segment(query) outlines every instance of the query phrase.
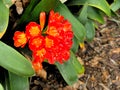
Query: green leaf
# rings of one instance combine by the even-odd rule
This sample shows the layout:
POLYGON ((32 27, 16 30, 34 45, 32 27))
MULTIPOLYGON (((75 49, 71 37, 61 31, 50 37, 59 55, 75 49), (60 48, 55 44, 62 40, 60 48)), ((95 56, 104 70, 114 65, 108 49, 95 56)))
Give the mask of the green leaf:
POLYGON ((104 23, 104 19, 99 10, 95 8, 89 6, 88 9, 88 18, 92 19, 99 22, 99 23, 103 24, 104 23))
POLYGON ((66 62, 62 64, 58 63, 56 63, 56 65, 57 67, 64 79, 67 83, 67 84, 71 85, 75 83, 76 81, 77 83, 78 78, 77 77, 77 73, 73 65, 72 61, 72 57, 71 56, 70 60, 69 60, 66 62))
POLYGON ((56 10, 58 12, 71 22, 73 29, 73 30, 75 37, 80 41, 78 42, 83 42, 85 38, 86 33, 85 30, 84 26, 78 21, 80 20, 78 20, 74 17, 66 6, 67 5, 62 4, 59 0, 56 0, 58 3, 55 8, 55 12, 56 10))
POLYGON ((88 20, 85 25, 86 29, 86 37, 87 41, 92 41, 95 36, 95 28, 93 22, 90 20, 88 20))
POLYGON ((110 16, 111 14, 110 7, 106 0, 70 0, 68 3, 69 6, 74 5, 83 5, 87 3, 89 6, 92 6, 97 8, 103 11, 106 15, 110 16))
POLYGON ((4 90, 2 85, 1 84, 0 82, 0 90, 4 90))
POLYGON ((29 90, 29 86, 28 77, 25 77, 19 76, 10 72, 9 73, 9 82, 10 86, 9 90, 29 90))
POLYGON ((82 66, 72 51, 71 52, 71 56, 72 62, 77 73, 79 74, 83 74, 85 70, 84 67, 85 66, 82 66))
POLYGON ((12 6, 14 2, 12 1, 14 0, 2 0, 4 4, 7 8, 11 8, 9 7, 12 6))
POLYGON ((114 12, 118 10, 120 7, 120 0, 114 0, 114 1, 111 5, 110 7, 114 12))
POLYGON ((80 21, 81 22, 84 24, 85 24, 87 20, 88 12, 87 13, 88 9, 88 5, 86 3, 82 8, 82 9, 78 17, 78 18, 80 21))
POLYGON ((75 54, 78 50, 79 46, 79 42, 76 38, 75 36, 73 39, 73 44, 71 49, 75 54))
POLYGON ((2 0, 0 0, 0 38, 2 38, 2 37, 6 31, 8 25, 9 15, 9 8, 6 7, 2 0))
POLYGON ((34 74, 34 71, 30 62, 22 55, 15 50, 9 46, 0 41, 0 66, 1 66, 8 70, 9 71, 14 73, 18 75, 25 76, 30 76, 34 74))

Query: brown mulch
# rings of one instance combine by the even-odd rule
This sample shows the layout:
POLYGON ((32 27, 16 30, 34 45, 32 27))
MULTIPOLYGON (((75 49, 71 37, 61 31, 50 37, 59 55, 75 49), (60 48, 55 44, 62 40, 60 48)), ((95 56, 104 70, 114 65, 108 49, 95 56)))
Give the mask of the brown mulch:
POLYGON ((107 19, 106 24, 102 25, 100 25, 98 29, 96 31, 96 35, 94 39, 91 43, 87 43, 86 46, 87 49, 85 53, 81 54, 80 52, 79 55, 82 59, 84 63, 86 70, 84 75, 78 80, 84 84, 80 84, 78 90, 120 90, 120 29, 119 25, 120 23, 117 23, 107 19))
MULTIPOLYGON (((43 63, 44 68, 47 73, 47 77, 48 78, 44 79, 38 76, 33 76, 30 80, 30 90, 120 90, 120 23, 115 21, 118 20, 120 21, 120 18, 111 18, 113 19, 104 18, 106 19, 106 23, 102 25, 99 25, 98 29, 96 29, 96 33, 95 37, 93 41, 88 43, 87 41, 85 44, 86 49, 83 53, 80 48, 76 56, 79 56, 80 61, 84 64, 85 70, 85 72, 82 76, 81 74, 78 82, 77 82, 72 86, 68 86, 60 74, 58 70, 54 65, 50 65, 46 63, 43 63)), ((18 0, 19 2, 20 3, 16 3, 10 10, 11 11, 10 15, 10 19, 12 26, 18 20, 19 16, 17 13, 21 15, 22 14, 22 10, 21 1, 29 1, 27 0, 18 0), (15 12, 13 8, 14 8, 17 7, 17 12, 15 12)), ((27 3, 22 3, 25 4, 27 3)), ((24 4, 23 6, 25 6, 24 4)))

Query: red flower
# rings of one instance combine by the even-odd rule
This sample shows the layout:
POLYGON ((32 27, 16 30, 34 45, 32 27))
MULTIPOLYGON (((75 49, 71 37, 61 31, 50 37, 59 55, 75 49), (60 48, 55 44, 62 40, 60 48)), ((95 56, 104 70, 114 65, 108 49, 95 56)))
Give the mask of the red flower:
POLYGON ((18 33, 17 36, 15 32, 14 40, 15 46, 19 46, 23 47, 27 42, 27 37, 29 41, 29 43, 28 44, 30 49, 33 53, 33 56, 34 60, 32 62, 33 66, 36 72, 42 68, 42 63, 46 58, 50 64, 54 64, 56 62, 63 63, 69 59, 70 57, 70 49, 72 46, 72 39, 73 37, 72 26, 70 22, 68 20, 64 19, 64 17, 57 12, 55 13, 52 9, 50 12, 48 24, 47 28, 44 29, 47 29, 43 31, 43 30, 45 23, 46 17, 45 12, 41 12, 39 17, 40 25, 35 22, 31 22, 26 26, 26 30, 24 34, 22 31, 22 37, 19 37, 18 33), (15 36, 16 37, 18 38, 16 40, 15 36))
POLYGON ((46 33, 49 35, 56 37, 59 36, 59 33, 56 27, 52 26, 48 26, 46 33))
POLYGON ((49 35, 45 37, 45 48, 49 49, 48 48, 50 49, 55 48, 55 47, 58 43, 57 39, 55 38, 57 37, 49 36, 49 35))
POLYGON ((63 18, 65 17, 61 16, 59 13, 55 13, 52 9, 50 12, 48 24, 48 27, 46 32, 50 38, 51 35, 52 38, 51 39, 47 37, 46 38, 45 42, 47 41, 49 43, 45 43, 45 47, 46 46, 51 46, 49 47, 51 48, 46 50, 51 54, 49 55, 48 53, 48 56, 46 56, 50 64, 51 63, 55 63, 53 62, 57 61, 61 63, 64 61, 68 60, 70 56, 70 49, 72 46, 72 40, 73 36, 72 27, 69 21, 63 18))
POLYGON ((63 21, 64 19, 64 17, 57 12, 56 14, 52 9, 50 12, 49 19, 49 23, 56 22, 54 21, 58 22, 58 23, 63 21))
POLYGON ((50 64, 54 64, 56 60, 55 54, 54 53, 50 51, 51 52, 47 52, 45 57, 48 61, 50 64))
POLYGON ((29 41, 29 46, 30 50, 35 51, 41 49, 44 45, 44 37, 42 36, 34 36, 36 37, 32 37, 29 41))
POLYGON ((30 22, 26 27, 26 32, 25 32, 27 37, 29 38, 37 36, 41 34, 41 32, 40 25, 35 22, 30 22))
POLYGON ((33 56, 36 60, 40 60, 38 61, 42 63, 44 61, 46 53, 47 53, 45 48, 43 48, 38 50, 37 50, 33 52, 33 56))
POLYGON ((16 31, 14 34, 13 41, 14 39, 14 46, 17 47, 22 47, 23 48, 27 42, 27 38, 25 33, 24 32, 16 31))
POLYGON ((69 21, 67 20, 65 20, 61 23, 63 23, 63 29, 65 32, 68 31, 72 31, 72 27, 69 21))

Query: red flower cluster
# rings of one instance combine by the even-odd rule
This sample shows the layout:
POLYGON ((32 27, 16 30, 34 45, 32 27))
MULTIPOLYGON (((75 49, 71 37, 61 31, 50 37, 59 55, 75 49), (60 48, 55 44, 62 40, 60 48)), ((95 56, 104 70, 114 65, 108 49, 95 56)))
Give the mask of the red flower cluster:
POLYGON ((72 45, 72 42, 73 34, 71 25, 69 21, 64 19, 64 17, 58 13, 55 13, 52 9, 50 12, 49 18, 48 25, 46 30, 43 30, 44 28, 46 17, 45 12, 41 12, 40 15, 40 25, 35 22, 30 22, 26 27, 25 34, 24 32, 16 31, 13 38, 14 41, 14 45, 17 47, 24 47, 28 41, 29 49, 33 52, 33 56, 34 60, 32 62, 33 66, 35 70, 36 71, 42 68, 42 64, 41 63, 45 60, 49 60, 47 61, 51 64, 53 64, 57 61, 61 63, 64 61, 68 60, 70 56, 70 49, 72 45))

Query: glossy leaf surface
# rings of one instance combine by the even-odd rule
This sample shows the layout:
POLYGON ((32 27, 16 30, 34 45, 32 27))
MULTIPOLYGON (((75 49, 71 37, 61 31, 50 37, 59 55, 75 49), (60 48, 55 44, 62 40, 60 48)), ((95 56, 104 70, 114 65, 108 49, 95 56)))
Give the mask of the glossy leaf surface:
POLYGON ((29 86, 28 77, 25 77, 19 76, 10 72, 9 73, 9 85, 10 83, 9 87, 10 86, 9 90, 29 90, 29 86))
POLYGON ((22 55, 12 48, 4 43, 0 41, 0 66, 1 66, 9 71, 14 73, 18 75, 25 76, 30 76, 34 74, 34 71, 30 62, 22 55))
POLYGON ((72 58, 71 56, 72 62, 73 64, 75 69, 78 74, 83 74, 85 70, 84 67, 84 65, 83 67, 77 59, 73 52, 71 50, 71 54, 72 58))
POLYGON ((103 24, 104 22, 104 21, 103 17, 98 9, 94 8, 89 6, 88 9, 88 18, 92 19, 96 21, 98 21, 98 22, 103 24))
POLYGON ((110 6, 113 11, 117 11, 120 7, 120 0, 114 0, 114 2, 110 5, 112 6, 110 6))
POLYGON ((12 6, 14 2, 12 2, 16 0, 2 0, 4 4, 7 8, 11 8, 9 7, 12 6))
POLYGON ((2 38, 2 37, 6 31, 8 25, 9 15, 9 8, 6 7, 2 0, 0 0, 0 38, 2 38))
MULTIPOLYGON (((78 79, 77 74, 77 72, 76 72, 72 62, 72 59, 70 58, 71 59, 66 62, 62 64, 56 63, 56 65, 57 67, 64 79, 67 83, 67 84, 71 85, 75 83, 78 79)), ((72 56, 71 55, 71 57, 72 57, 72 56)))
POLYGON ((82 8, 82 9, 78 17, 78 18, 80 21, 81 22, 84 24, 87 22, 88 12, 88 5, 86 3, 82 8))
POLYGON ((85 25, 86 29, 86 40, 88 41, 92 41, 95 36, 95 30, 94 23, 90 20, 88 20, 85 25))
POLYGON ((68 4, 68 5, 72 6, 70 5, 80 5, 89 4, 87 5, 95 7, 103 11, 106 15, 110 16, 111 14, 110 7, 106 0, 70 0, 68 4))
POLYGON ((0 90, 4 90, 2 85, 1 84, 0 82, 0 90))

